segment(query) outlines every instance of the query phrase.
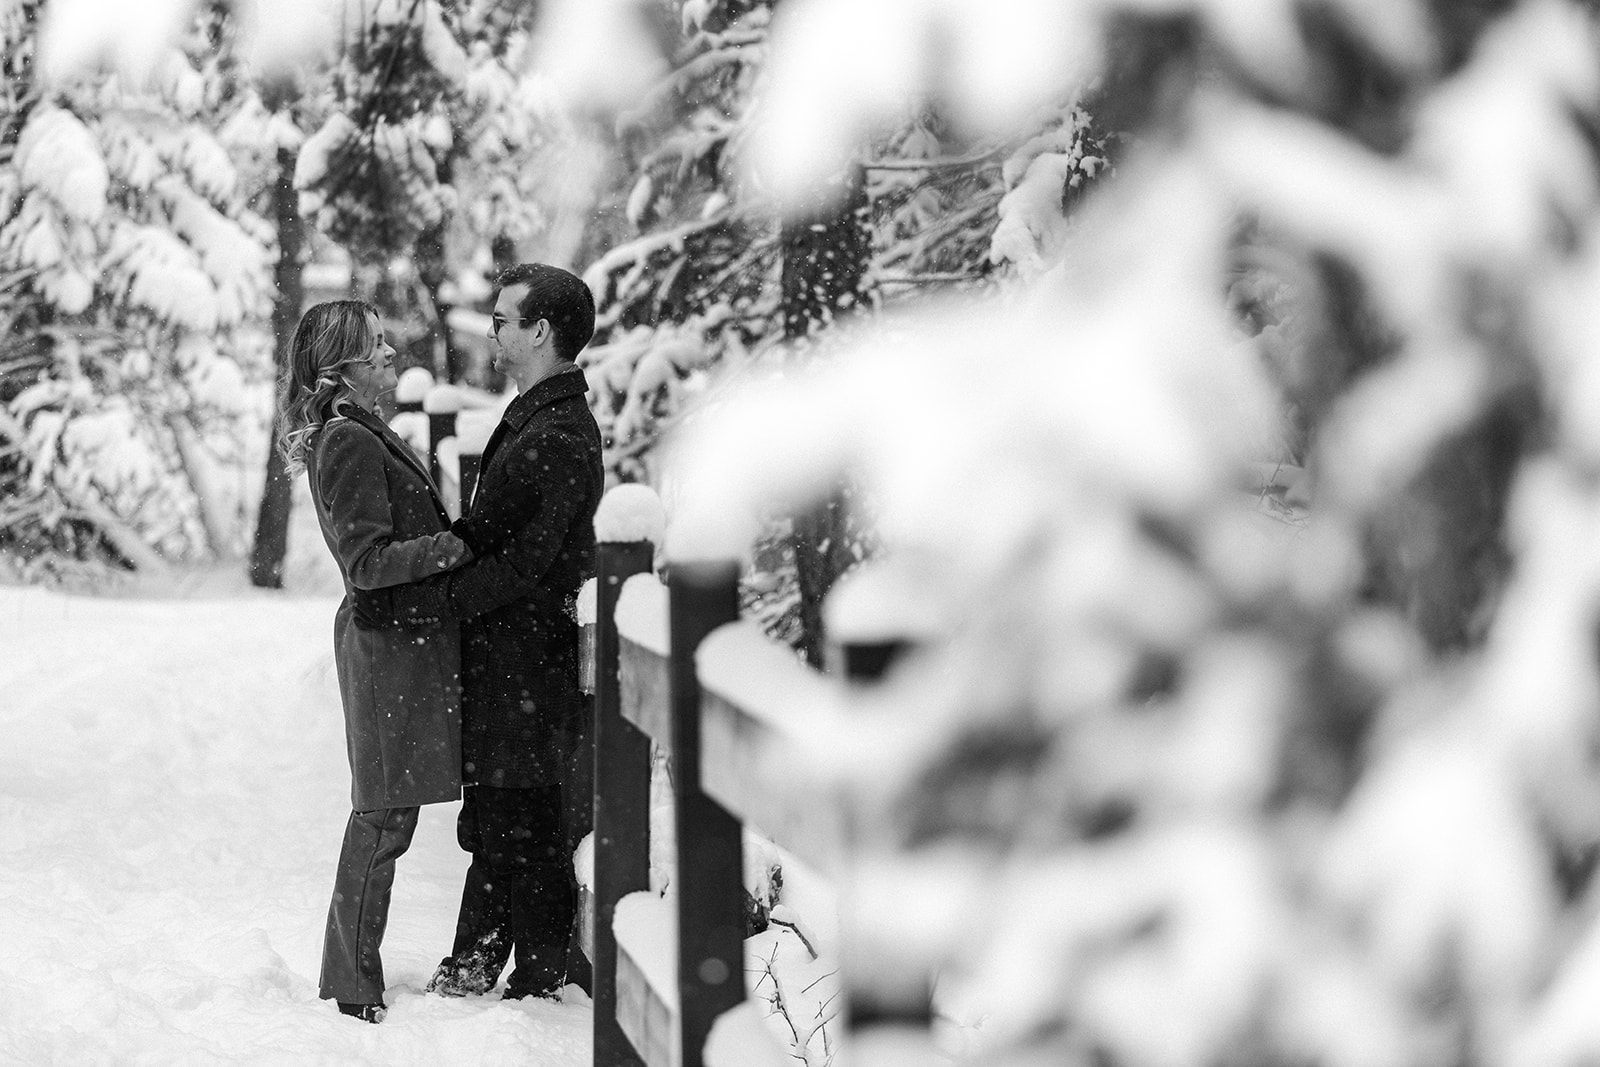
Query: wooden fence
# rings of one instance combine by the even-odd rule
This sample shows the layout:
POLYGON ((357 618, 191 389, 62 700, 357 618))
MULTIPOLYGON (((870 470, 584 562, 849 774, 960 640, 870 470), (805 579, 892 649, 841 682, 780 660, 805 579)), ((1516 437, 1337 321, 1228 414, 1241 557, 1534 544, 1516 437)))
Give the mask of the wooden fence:
MULTIPOLYGON (((834 882, 850 878, 852 856, 837 798, 808 778, 799 733, 807 721, 846 712, 851 688, 875 681, 903 646, 898 640, 838 648, 842 673, 832 677, 807 669, 787 647, 768 640, 754 622, 738 620, 738 565, 731 561, 673 562, 664 585, 650 573, 654 547, 647 542, 599 544, 595 634, 595 854, 593 894, 594 1064, 660 1067, 745 1067, 796 1062, 758 1022, 745 985, 742 831, 746 823, 834 882), (668 909, 649 892, 650 778, 652 741, 669 755, 674 796, 676 875, 668 909), (729 1023, 708 1048, 718 1018, 729 1023)), ((886 999, 883 988, 868 988, 846 968, 843 977, 854 1064, 872 1063, 860 1039, 866 1030, 886 1025, 913 1033, 912 1043, 935 1060, 928 1030, 931 1019, 925 978, 886 999)))
POLYGON ((465 510, 477 480, 483 448, 500 415, 498 403, 487 394, 447 383, 436 385, 428 372, 420 368, 410 368, 401 378, 395 393, 397 413, 390 426, 427 459, 431 474, 446 497, 446 504, 456 516, 465 510))

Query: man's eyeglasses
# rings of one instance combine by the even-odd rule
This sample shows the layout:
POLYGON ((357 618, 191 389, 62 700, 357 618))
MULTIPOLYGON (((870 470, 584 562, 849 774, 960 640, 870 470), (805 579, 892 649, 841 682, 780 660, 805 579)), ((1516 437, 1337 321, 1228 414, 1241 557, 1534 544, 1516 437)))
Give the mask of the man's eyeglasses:
POLYGON ((538 318, 506 319, 496 314, 491 316, 491 331, 493 336, 497 337, 502 327, 509 325, 516 325, 520 326, 530 322, 537 322, 538 318))

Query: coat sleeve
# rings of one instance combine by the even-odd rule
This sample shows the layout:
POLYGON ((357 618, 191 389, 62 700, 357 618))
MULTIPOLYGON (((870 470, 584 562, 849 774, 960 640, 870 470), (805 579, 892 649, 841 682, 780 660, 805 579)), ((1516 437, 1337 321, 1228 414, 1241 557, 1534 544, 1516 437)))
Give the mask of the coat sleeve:
POLYGON ((520 503, 514 505, 527 519, 499 548, 438 579, 392 590, 390 625, 410 625, 446 610, 459 620, 469 619, 533 595, 566 541, 572 522, 583 512, 591 491, 589 469, 582 444, 569 434, 552 432, 534 435, 507 464, 507 476, 512 482, 502 491, 519 495, 520 503))
POLYGON ((386 469, 386 448, 368 429, 348 420, 326 425, 317 446, 318 485, 335 532, 335 551, 342 569, 356 589, 375 589, 411 582, 442 572, 460 563, 469 553, 464 543, 448 532, 402 540, 395 540, 386 469))

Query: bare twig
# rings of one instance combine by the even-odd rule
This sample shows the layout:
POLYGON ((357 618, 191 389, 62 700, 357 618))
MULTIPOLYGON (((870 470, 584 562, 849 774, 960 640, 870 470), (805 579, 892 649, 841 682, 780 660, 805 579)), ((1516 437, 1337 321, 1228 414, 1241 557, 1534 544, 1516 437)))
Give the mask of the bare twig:
POLYGON ((781 926, 789 930, 798 938, 813 960, 818 959, 818 954, 811 942, 801 930, 796 923, 775 917, 769 917, 769 922, 774 925, 781 926))
MULTIPOLYGON (((820 976, 802 990, 802 992, 808 992, 818 984, 826 979, 837 975, 838 971, 835 969, 820 976)), ((834 995, 827 998, 831 1000, 837 995, 837 991, 834 995)), ((824 1004, 828 1003, 825 1000, 824 1004)))
POLYGON ((777 955, 777 950, 775 946, 772 957, 766 961, 766 973, 772 978, 773 993, 770 1001, 776 1013, 782 1017, 789 1029, 793 1039, 792 1047, 802 1051, 803 1046, 799 1032, 790 1013, 786 999, 783 994, 782 987, 773 966, 777 955))

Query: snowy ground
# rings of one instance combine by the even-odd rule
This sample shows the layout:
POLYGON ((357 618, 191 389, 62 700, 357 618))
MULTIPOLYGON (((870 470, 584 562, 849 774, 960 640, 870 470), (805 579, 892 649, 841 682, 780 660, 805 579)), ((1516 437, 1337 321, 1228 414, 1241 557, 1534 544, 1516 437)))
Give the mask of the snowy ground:
POLYGON ((341 719, 331 654, 333 597, 326 582, 291 573, 299 593, 256 593, 231 574, 177 582, 162 591, 97 598, 0 585, 0 1064, 126 1063, 521 1064, 557 1066, 588 1062, 590 1013, 586 1003, 509 1003, 495 997, 448 1000, 418 993, 449 941, 465 860, 453 839, 454 804, 425 808, 411 852, 400 861, 384 955, 391 1013, 380 1027, 345 1019, 316 995, 321 933, 349 799, 341 719))

